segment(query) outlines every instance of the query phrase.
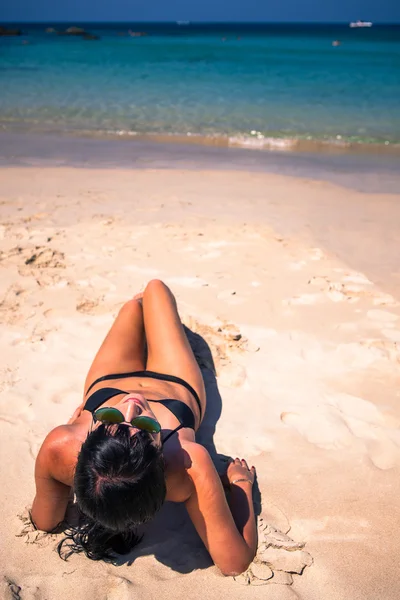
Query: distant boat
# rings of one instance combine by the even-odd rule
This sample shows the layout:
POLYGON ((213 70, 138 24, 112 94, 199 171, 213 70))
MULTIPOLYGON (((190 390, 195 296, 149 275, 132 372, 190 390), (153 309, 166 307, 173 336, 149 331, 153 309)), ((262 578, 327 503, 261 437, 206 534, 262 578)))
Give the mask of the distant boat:
POLYGON ((177 21, 177 25, 182 26, 186 26, 190 25, 190 21, 177 21))
POLYGON ((350 28, 359 28, 372 27, 373 23, 360 20, 359 20, 355 22, 352 22, 349 24, 350 28))

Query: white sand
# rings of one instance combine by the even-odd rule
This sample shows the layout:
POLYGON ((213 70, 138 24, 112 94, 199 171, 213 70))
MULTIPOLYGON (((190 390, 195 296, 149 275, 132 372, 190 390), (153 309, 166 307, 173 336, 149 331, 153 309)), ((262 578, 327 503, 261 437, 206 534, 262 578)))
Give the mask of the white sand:
MULTIPOLYGON (((159 598, 208 598, 384 600, 399 598, 400 440, 399 366, 400 356, 400 287, 398 281, 398 255, 390 257, 385 245, 384 226, 398 217, 399 197, 360 194, 326 184, 274 176, 248 173, 90 170, 42 168, 9 168, 0 170, 1 365, 0 369, 1 471, 2 493, 0 566, 3 597, 25 600, 159 598), (121 304, 156 276, 165 280, 175 292, 186 324, 208 342, 214 355, 223 410, 213 438, 218 454, 244 456, 257 466, 262 503, 259 553, 250 573, 236 581, 217 574, 180 506, 166 506, 133 556, 134 563, 117 567, 75 556, 64 564, 53 550, 59 537, 35 533, 22 521, 34 494, 33 463, 44 436, 53 426, 66 421, 81 400, 82 385, 91 360, 121 304), (370 217, 364 227, 362 218, 364 207, 370 217), (333 254, 332 240, 341 251, 333 254)), ((210 399, 219 400, 211 373, 204 369, 210 399)), ((201 440, 211 449, 212 422, 204 423, 201 440)), ((400 249, 399 232, 392 225, 390 243, 400 249)))

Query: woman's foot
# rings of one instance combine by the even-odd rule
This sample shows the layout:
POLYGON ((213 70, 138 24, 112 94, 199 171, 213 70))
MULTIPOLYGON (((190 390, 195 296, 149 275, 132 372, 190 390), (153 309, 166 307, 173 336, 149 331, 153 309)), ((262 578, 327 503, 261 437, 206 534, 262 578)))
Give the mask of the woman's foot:
POLYGON ((134 295, 133 299, 136 300, 142 305, 143 298, 144 292, 141 292, 134 295))

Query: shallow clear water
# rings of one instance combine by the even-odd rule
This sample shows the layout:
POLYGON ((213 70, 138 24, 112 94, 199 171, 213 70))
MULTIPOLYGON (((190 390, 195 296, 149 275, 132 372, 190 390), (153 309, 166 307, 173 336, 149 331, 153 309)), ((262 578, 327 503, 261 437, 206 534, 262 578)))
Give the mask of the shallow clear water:
POLYGON ((132 37, 127 34, 130 25, 104 25, 100 30, 98 24, 84 27, 102 38, 96 41, 45 33, 45 26, 21 26, 26 36, 0 39, 0 124, 5 128, 22 128, 57 131, 115 132, 121 134, 169 134, 211 136, 257 146, 269 143, 269 138, 344 141, 387 144, 400 143, 400 26, 351 29, 346 26, 220 26, 135 25, 130 28, 150 33, 144 37, 132 37), (333 47, 332 40, 341 40, 341 46, 333 47))

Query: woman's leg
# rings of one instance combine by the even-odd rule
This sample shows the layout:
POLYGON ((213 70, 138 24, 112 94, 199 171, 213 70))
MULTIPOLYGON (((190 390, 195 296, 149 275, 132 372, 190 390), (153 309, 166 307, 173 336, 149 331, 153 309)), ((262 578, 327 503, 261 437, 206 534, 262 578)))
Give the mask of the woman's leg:
POLYGON ((143 309, 145 330, 148 352, 146 369, 180 377, 190 384, 197 392, 200 398, 204 415, 206 399, 204 384, 202 375, 187 338, 177 310, 175 298, 167 286, 161 280, 151 280, 146 288, 143 297, 143 309))
POLYGON ((143 314, 141 300, 133 299, 124 304, 114 322, 110 330, 96 355, 88 373, 85 384, 85 391, 96 378, 109 374, 145 370, 145 340, 143 314))

